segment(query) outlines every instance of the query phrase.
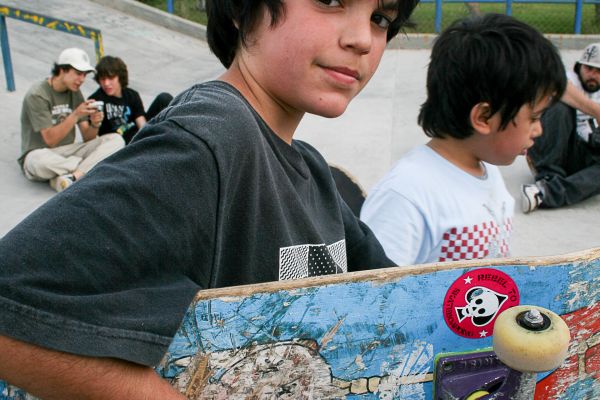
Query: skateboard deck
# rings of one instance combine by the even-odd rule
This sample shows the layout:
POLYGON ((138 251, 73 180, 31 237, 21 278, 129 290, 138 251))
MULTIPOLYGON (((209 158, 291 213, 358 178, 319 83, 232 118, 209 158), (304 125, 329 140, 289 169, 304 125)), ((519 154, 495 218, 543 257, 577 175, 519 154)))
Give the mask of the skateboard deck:
MULTIPOLYGON (((560 367, 550 372, 537 374, 535 399, 598 399, 600 393, 600 248, 562 256, 463 261, 384 269, 288 281, 200 291, 191 305, 168 351, 156 371, 190 399, 280 398, 285 399, 432 399, 434 359, 437 353, 465 352, 491 347, 495 318, 506 309, 518 304, 536 305, 554 311, 566 322, 571 334, 568 357, 560 367)), ((0 397, 8 399, 25 398, 9 393, 10 387, 0 384, 0 397)))

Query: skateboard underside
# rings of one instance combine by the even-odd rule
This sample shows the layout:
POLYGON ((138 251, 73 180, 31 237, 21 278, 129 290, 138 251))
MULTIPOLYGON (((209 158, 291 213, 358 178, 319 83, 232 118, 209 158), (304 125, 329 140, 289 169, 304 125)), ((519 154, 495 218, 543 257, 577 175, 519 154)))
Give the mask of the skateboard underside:
MULTIPOLYGON (((571 331, 570 354, 561 367, 549 373, 538 374, 535 399, 600 399, 600 271, 599 250, 569 256, 538 259, 477 261, 399 268, 242 287, 201 291, 186 313, 181 326, 157 371, 190 399, 230 399, 253 398, 310 399, 344 398, 351 399, 432 399, 434 357, 439 353, 472 351, 492 345, 493 317, 479 317, 473 305, 487 296, 487 308, 497 313, 514 303, 535 305, 549 309, 562 316, 571 331)), ((23 392, 0 381, 0 400, 32 399, 23 392)))
POLYGON ((533 304, 552 310, 563 317, 570 329, 572 338, 568 358, 558 370, 538 376, 536 398, 587 399, 600 398, 600 268, 597 259, 583 259, 547 265, 503 264, 487 264, 484 269, 475 267, 433 270, 429 272, 386 278, 384 272, 375 279, 359 279, 277 290, 274 284, 262 292, 224 295, 214 298, 198 298, 189 310, 158 372, 191 398, 333 398, 430 399, 432 395, 433 361, 437 353, 470 351, 491 346, 492 325, 472 325, 464 330, 443 315, 452 311, 448 301, 458 281, 486 288, 485 279, 495 279, 495 291, 507 284, 489 270, 510 276, 519 291, 521 304, 533 304))

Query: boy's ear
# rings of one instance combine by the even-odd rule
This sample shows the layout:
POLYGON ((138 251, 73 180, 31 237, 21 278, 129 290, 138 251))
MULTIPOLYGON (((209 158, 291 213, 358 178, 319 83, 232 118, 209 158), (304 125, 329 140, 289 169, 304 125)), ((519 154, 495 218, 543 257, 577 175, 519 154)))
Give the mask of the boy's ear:
POLYGON ((469 117, 471 125, 474 131, 481 134, 488 134, 492 132, 491 122, 492 113, 491 106, 486 102, 481 102, 472 107, 469 117))

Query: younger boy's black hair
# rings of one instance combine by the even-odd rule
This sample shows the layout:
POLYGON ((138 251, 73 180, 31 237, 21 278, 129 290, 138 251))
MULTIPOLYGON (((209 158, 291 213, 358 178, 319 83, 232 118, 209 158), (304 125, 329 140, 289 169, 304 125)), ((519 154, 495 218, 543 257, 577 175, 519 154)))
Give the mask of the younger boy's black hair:
MULTIPOLYGON (((207 0, 206 5, 208 18, 207 27, 207 40, 211 50, 226 68, 230 66, 235 56, 238 46, 245 46, 247 37, 262 17, 263 5, 269 11, 271 18, 271 26, 275 25, 283 15, 283 0, 207 0)), ((387 33, 387 41, 391 40, 400 30, 405 25, 409 25, 409 16, 420 0, 397 0, 397 18, 389 25, 387 33)))
POLYGON ((101 79, 107 77, 111 78, 118 75, 120 87, 124 88, 128 86, 128 72, 127 67, 123 60, 118 57, 108 56, 104 56, 99 61, 95 68, 96 69, 95 80, 99 85, 101 79))
POLYGON ((560 56, 553 44, 534 28, 509 16, 498 14, 489 14, 482 16, 469 17, 455 22, 439 36, 433 46, 427 76, 427 99, 421 108, 417 121, 429 137, 441 138, 450 136, 461 139, 474 134, 469 120, 471 109, 483 101, 490 104, 490 117, 499 111, 501 118, 501 129, 505 128, 514 118, 523 105, 535 103, 541 96, 552 95, 555 101, 561 97, 566 87, 565 70, 560 56))

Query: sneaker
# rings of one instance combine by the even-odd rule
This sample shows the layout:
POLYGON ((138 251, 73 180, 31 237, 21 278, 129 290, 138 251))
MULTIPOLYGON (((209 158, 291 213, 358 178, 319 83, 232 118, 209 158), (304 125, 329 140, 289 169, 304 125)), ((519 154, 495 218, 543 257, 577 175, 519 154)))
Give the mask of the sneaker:
POLYGON ((61 175, 56 177, 52 179, 50 179, 49 184, 52 188, 58 192, 60 192, 64 190, 73 184, 76 180, 76 178, 71 174, 67 174, 65 175, 61 175))
POLYGON ((542 202, 542 192, 536 184, 525 184, 521 186, 521 206, 523 213, 527 214, 537 209, 542 202))

